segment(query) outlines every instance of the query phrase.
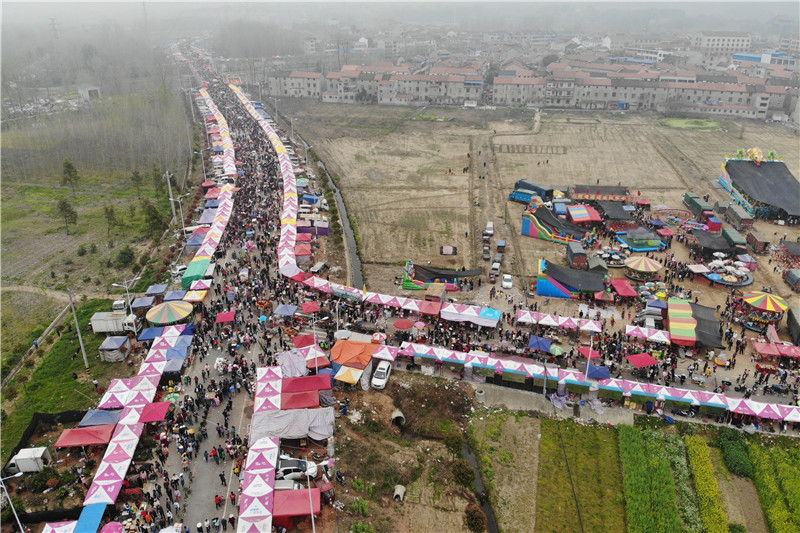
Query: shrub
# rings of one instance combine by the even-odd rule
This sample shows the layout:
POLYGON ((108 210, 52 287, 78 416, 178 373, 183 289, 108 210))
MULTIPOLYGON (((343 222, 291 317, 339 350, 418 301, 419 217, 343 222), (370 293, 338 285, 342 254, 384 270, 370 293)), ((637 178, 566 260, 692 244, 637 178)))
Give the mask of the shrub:
POLYGON ((85 244, 81 244, 78 248, 77 251, 77 255, 80 256, 85 256, 87 253, 87 248, 85 244))
POLYGON ((94 243, 93 242, 90 246, 89 251, 92 255, 93 254, 97 253, 97 245, 94 243))
POLYGON ((115 265, 119 268, 123 268, 131 266, 135 261, 135 254, 133 250, 128 246, 126 246, 119 251, 115 260, 115 265))
POLYGON ((475 471, 466 460, 457 460, 453 462, 451 469, 455 482, 460 485, 469 489, 472 489, 475 476, 475 471))
POLYGON ((369 516, 368 506, 368 502, 357 497, 356 500, 350 504, 350 509, 353 513, 361 515, 365 517, 369 516))
POLYGON ((14 400, 18 395, 18 393, 17 388, 12 385, 10 385, 4 388, 4 395, 6 399, 10 400, 14 400))
POLYGON ((46 483, 47 487, 52 489, 53 488, 57 487, 61 481, 57 478, 56 477, 49 479, 46 483))
POLYGON ((739 476, 748 478, 752 478, 753 474, 753 466, 747 451, 743 436, 739 431, 729 428, 722 427, 720 433, 719 438, 721 450, 727 466, 731 472, 739 476))
POLYGON ((471 503, 466 507, 465 512, 464 523, 469 530, 475 533, 481 533, 486 530, 487 522, 486 516, 482 509, 476 503, 471 503))
POLYGON ((351 525, 351 533, 375 533, 375 530, 370 523, 366 522, 357 521, 351 525))
POLYGON ((700 436, 687 436, 686 441, 690 463, 695 482, 695 487, 699 503, 705 531, 715 533, 728 533, 728 522, 726 513, 722 505, 722 496, 714 473, 707 442, 700 436))

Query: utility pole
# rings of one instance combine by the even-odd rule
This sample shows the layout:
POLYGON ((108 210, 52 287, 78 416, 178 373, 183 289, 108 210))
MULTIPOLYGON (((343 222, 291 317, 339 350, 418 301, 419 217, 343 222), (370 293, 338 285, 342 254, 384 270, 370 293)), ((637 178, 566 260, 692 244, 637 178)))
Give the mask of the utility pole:
POLYGON ((89 367, 84 345, 83 342, 80 327, 77 316, 73 301, 71 290, 68 287, 68 292, 70 304, 75 324, 76 331, 80 345, 85 366, 86 372, 87 374, 91 374, 89 367))
MULTIPOLYGON (((164 172, 164 177, 166 178, 168 187, 170 201, 173 197, 171 186, 171 176, 169 171, 164 172)), ((177 220, 173 202, 171 200, 170 203, 173 220, 177 220)))

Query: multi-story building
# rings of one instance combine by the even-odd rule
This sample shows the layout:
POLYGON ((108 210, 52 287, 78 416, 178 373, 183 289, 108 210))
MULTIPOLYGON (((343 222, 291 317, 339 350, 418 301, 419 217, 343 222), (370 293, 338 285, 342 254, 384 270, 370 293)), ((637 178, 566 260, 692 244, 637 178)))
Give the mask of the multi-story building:
POLYGON ((751 47, 751 38, 749 33, 743 32, 709 31, 696 33, 690 40, 690 48, 702 54, 701 66, 711 67, 723 62, 729 61, 734 54, 749 52, 751 47))
POLYGON ((320 98, 324 89, 324 79, 321 73, 293 71, 292 72, 282 71, 276 71, 267 74, 266 79, 267 94, 271 96, 280 96, 301 97, 320 98))

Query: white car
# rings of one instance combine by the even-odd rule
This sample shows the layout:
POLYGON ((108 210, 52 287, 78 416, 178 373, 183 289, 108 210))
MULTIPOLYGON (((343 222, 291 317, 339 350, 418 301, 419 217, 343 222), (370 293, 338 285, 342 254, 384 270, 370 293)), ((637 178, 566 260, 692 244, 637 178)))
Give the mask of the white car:
POLYGON ((311 479, 316 479, 318 471, 317 466, 314 462, 299 459, 283 458, 287 456, 281 456, 276 469, 275 474, 276 479, 290 480, 303 479, 307 476, 311 479))
POLYGON ((385 388, 392 369, 391 363, 388 361, 381 361, 378 365, 376 369, 373 374, 371 383, 373 388, 379 390, 385 388))
POLYGON ((513 288, 513 280, 512 275, 508 274, 503 274, 502 279, 501 285, 503 289, 509 289, 513 288))

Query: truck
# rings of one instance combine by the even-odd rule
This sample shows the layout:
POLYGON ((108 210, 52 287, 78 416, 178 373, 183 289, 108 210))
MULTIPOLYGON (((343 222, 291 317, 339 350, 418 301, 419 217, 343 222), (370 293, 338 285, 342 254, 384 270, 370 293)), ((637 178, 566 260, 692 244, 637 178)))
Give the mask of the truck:
POLYGON ((513 201, 527 205, 531 203, 535 199, 539 199, 539 203, 541 203, 541 199, 536 192, 525 189, 517 189, 510 194, 508 198, 511 201, 513 201))
POLYGON ((737 204, 730 204, 725 211, 725 219, 735 228, 740 231, 743 231, 751 229, 754 221, 752 216, 741 206, 737 204))
POLYGON ((784 281, 791 287, 794 292, 800 292, 800 269, 789 269, 784 272, 783 277, 784 281))
POLYGON ((755 231, 750 231, 748 234, 746 239, 747 243, 754 252, 760 254, 766 253, 770 243, 766 236, 763 233, 755 231))
POLYGON ((685 193, 683 202, 695 216, 696 216, 702 220, 704 211, 709 211, 713 212, 713 207, 696 193, 690 191, 685 193))
POLYGON ((523 189, 537 193, 541 198, 545 202, 553 200, 553 196, 554 188, 528 180, 522 179, 524 180, 518 180, 515 184, 515 190, 523 189))
POLYGON ((95 334, 99 334, 103 333, 110 334, 124 334, 130 332, 138 335, 142 327, 139 317, 134 314, 126 314, 125 310, 118 310, 110 312, 98 312, 91 316, 90 326, 95 334))
POLYGON ((722 235, 728 243, 732 246, 737 246, 746 247, 746 241, 744 237, 737 231, 733 228, 723 228, 722 235))
POLYGON ((570 267, 574 269, 584 270, 588 269, 588 260, 586 252, 580 243, 576 242, 567 242, 567 256, 570 267))
POLYGON ((19 451, 8 463, 4 471, 11 475, 21 472, 41 472, 48 464, 52 462, 52 457, 47 447, 38 447, 34 448, 26 448, 19 451))

